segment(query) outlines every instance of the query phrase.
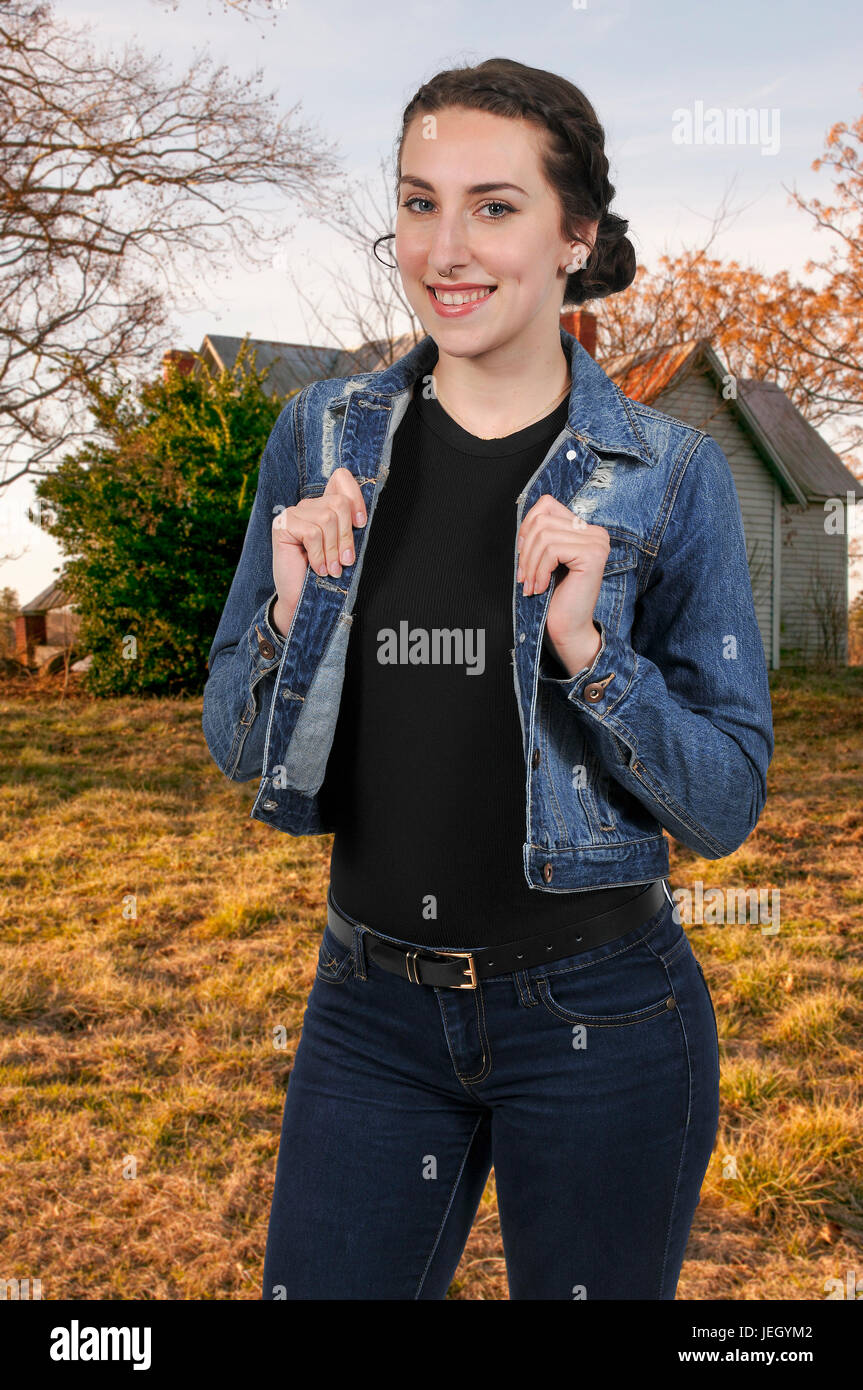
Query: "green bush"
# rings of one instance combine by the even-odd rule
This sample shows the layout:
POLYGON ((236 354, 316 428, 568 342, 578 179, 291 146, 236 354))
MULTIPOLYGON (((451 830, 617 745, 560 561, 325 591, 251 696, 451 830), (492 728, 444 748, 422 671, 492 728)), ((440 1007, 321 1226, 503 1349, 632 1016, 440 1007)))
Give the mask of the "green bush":
POLYGON ((85 682, 93 695, 200 694, 206 679, 206 659, 239 557, 255 492, 259 461, 270 432, 286 400, 269 394, 263 385, 270 368, 256 369, 254 351, 244 339, 234 368, 215 374, 199 356, 196 371, 183 376, 172 365, 167 376, 135 388, 123 383, 88 382, 89 406, 105 445, 88 444, 65 457, 54 473, 41 480, 35 491, 54 514, 46 525, 64 550, 63 586, 82 618, 76 646, 93 657, 85 682))

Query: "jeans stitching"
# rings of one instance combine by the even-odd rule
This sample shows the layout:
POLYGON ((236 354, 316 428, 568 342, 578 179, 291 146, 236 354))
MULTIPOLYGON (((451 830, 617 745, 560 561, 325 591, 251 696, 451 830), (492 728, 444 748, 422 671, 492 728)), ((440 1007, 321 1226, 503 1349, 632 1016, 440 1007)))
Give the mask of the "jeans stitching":
MULTIPOLYGON (((479 1072, 472 1077, 465 1077, 458 1069, 448 1029, 445 1005, 443 999, 443 987, 434 986, 435 992, 437 997, 450 1058, 455 1076, 466 1091, 470 1083, 485 1079, 487 1074, 484 1070, 487 1061, 485 1047, 487 1043, 484 1026, 480 1028, 480 1041, 483 1053, 483 1062, 479 1072)), ((474 992, 481 995, 481 986, 474 992)))
POLYGON ((672 946, 666 954, 654 953, 661 962, 666 966, 676 959, 679 954, 683 951, 688 941, 685 931, 682 931, 682 935, 672 946))
MULTIPOLYGON (((671 1236, 683 1169, 692 1111, 692 1098, 693 1088, 691 1056, 683 1018, 679 1007, 673 1011, 677 1014, 682 1034, 687 1063, 687 1111, 681 1141, 680 1156, 674 1190, 671 1201, 666 1233, 666 1238, 659 1283, 658 1298, 662 1297, 671 1236)), ((669 974, 668 976, 669 986, 673 993, 674 987, 669 974)))
POLYGON ((483 1060, 480 1071, 471 1076, 465 1077, 458 1073, 460 1081, 464 1084, 472 1084, 487 1078, 491 1071, 492 1062, 490 1045, 488 1040, 485 1019, 484 1000, 480 986, 473 992, 477 1021, 478 1034, 483 1055, 483 1060))
POLYGON ((417 1300, 427 1277, 430 1266, 438 1247, 467 1161, 474 1139, 484 1116, 480 1115, 477 1120, 466 1147, 459 1169, 452 1186, 449 1198, 435 1240, 419 1282, 413 1299, 417 1300))

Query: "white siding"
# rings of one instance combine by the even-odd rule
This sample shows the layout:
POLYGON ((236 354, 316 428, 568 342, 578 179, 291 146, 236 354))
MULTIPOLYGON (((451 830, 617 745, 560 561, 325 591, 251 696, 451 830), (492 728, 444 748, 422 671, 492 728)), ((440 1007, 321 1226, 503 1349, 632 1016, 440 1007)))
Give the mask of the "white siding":
POLYGON ((847 536, 825 531, 825 513, 823 504, 811 503, 806 507, 791 503, 783 503, 781 519, 782 547, 782 598, 781 647, 783 664, 807 664, 823 661, 847 664, 847 536))
POLYGON ((774 516, 775 498, 778 486, 748 435, 741 427, 728 401, 724 401, 714 379, 705 372, 693 372, 681 382, 663 393, 653 403, 658 410, 706 431, 717 442, 728 460, 739 497, 756 612, 768 666, 774 666, 774 617, 778 612, 779 594, 774 516))

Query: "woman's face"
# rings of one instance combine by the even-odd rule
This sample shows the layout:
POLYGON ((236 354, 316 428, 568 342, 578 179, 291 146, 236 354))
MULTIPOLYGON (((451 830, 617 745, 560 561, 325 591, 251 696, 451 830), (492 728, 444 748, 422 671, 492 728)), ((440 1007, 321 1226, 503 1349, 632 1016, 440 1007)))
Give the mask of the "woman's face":
MULTIPOLYGON (((402 146, 399 206, 396 223, 395 256, 408 300, 424 328, 444 352, 459 356, 475 356, 518 338, 533 342, 557 330, 572 242, 560 235, 561 210, 557 195, 546 183, 540 168, 541 131, 531 123, 464 108, 452 108, 428 116, 418 115, 410 124, 402 146), (473 303, 449 306, 433 300, 430 286, 440 284, 493 290, 473 303)), ((586 234, 592 242, 597 223, 586 226, 586 234)))

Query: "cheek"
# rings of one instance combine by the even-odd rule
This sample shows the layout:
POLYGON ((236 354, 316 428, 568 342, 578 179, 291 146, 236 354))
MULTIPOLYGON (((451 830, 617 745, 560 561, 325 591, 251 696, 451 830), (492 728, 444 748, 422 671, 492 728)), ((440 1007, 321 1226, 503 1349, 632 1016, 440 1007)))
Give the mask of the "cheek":
POLYGON ((510 255, 496 257, 486 267, 491 277, 505 283, 511 303, 527 308, 538 305, 548 293, 549 277, 545 260, 528 246, 523 252, 515 251, 510 255))
MULTIPOLYGON (((405 228, 403 224, 397 224, 395 238, 388 245, 403 274, 408 277, 419 278, 424 274, 427 264, 427 253, 423 239, 405 228)), ((386 260, 386 246, 381 246, 379 250, 386 260)))

